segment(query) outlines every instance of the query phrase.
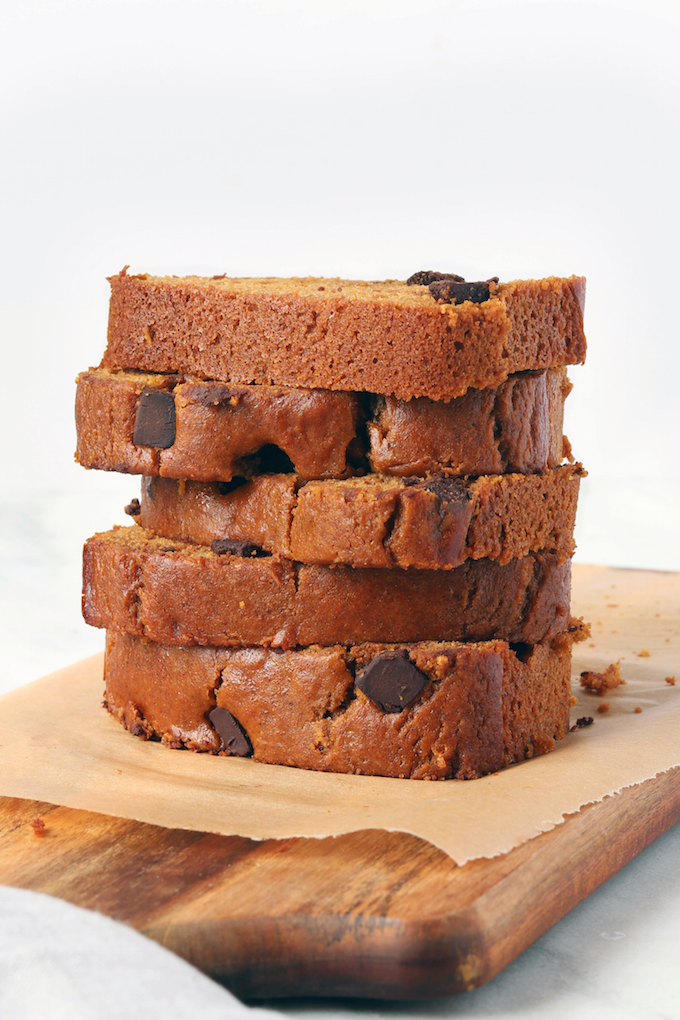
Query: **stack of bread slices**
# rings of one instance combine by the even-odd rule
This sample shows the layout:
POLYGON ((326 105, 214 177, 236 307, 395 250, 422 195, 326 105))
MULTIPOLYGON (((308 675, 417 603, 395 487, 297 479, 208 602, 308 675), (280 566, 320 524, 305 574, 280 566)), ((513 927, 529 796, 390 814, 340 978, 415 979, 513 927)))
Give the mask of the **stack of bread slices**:
POLYGON ((583 630, 570 616, 570 568, 581 465, 573 463, 562 430, 567 365, 584 361, 583 278, 468 283, 452 273, 418 272, 406 282, 129 276, 113 276, 108 341, 102 365, 79 376, 77 392, 78 462, 87 467, 142 475, 141 494, 126 508, 135 523, 94 536, 85 545, 83 608, 87 623, 108 629, 104 704, 132 733, 167 745, 317 770, 424 779, 474 778, 551 749, 569 728, 571 646, 583 630))

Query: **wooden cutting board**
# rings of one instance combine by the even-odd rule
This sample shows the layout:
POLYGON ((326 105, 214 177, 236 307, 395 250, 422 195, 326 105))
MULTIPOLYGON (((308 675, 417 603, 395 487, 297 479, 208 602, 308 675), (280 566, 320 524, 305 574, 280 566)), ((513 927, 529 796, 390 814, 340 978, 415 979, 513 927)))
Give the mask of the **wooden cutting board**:
MULTIPOLYGON (((302 838, 260 841, 163 827, 29 800, 0 798, 0 883, 48 893, 127 923, 218 979, 244 998, 304 995, 376 997, 400 999, 437 997, 473 988, 489 980, 563 916, 680 819, 680 767, 579 810, 553 829, 496 858, 474 860, 462 866, 428 843, 408 834, 369 830, 321 840, 302 838)), ((680 576, 581 567, 575 577, 575 607, 593 621, 593 638, 582 653, 608 663, 614 648, 630 664, 649 661, 680 665, 680 576)))
POLYGON ((428 843, 406 834, 371 830, 323 840, 299 839, 256 842, 244 838, 177 830, 26 800, 0 798, 0 883, 48 893, 122 921, 164 945, 244 997, 303 995, 378 997, 400 999, 437 997, 473 988, 489 980, 561 918, 680 818, 680 768, 579 811, 559 826, 497 859, 478 859, 461 867, 428 843), (37 835, 32 823, 37 816, 44 822, 44 835, 37 835))

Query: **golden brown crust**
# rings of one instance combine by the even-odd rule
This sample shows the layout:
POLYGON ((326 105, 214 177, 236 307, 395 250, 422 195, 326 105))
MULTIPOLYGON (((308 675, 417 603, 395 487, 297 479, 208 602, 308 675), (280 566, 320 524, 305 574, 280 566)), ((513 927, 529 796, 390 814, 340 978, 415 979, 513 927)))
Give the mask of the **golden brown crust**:
POLYGON ((165 646, 110 632, 107 639, 106 678, 106 706, 118 719, 141 736, 154 735, 168 745, 225 753, 218 735, 210 724, 209 714, 217 705, 233 715, 246 732, 256 760, 319 770, 424 779, 473 778, 551 749, 569 728, 571 642, 565 639, 554 647, 547 643, 514 649, 503 641, 469 644, 433 642, 415 644, 309 647, 287 652, 274 652, 259 648, 184 648, 165 646), (427 682, 413 702, 400 712, 385 712, 354 685, 355 673, 375 657, 394 647, 402 647, 427 682))
POLYGON ((207 379, 389 394, 403 399, 424 396, 437 400, 460 396, 470 388, 496 387, 514 372, 578 363, 584 361, 583 306, 585 281, 578 277, 502 283, 486 303, 437 304, 426 286, 410 286, 394 280, 378 283, 307 278, 291 280, 129 276, 124 272, 110 279, 112 289, 107 348, 102 365, 109 367, 136 368, 160 372, 189 372, 207 379))
POLYGON ((295 646, 315 644, 437 640, 483 640, 494 638, 533 643, 565 632, 568 622, 571 561, 551 554, 536 554, 502 565, 490 560, 469 561, 451 571, 362 569, 306 565, 273 557, 253 558, 214 554, 208 549, 152 536, 139 527, 121 528, 92 537, 85 545, 83 611, 86 621, 95 626, 119 630, 169 644, 295 646))
POLYGON ((540 475, 493 475, 439 487, 437 479, 415 483, 371 475, 360 478, 304 482, 292 475, 261 475, 228 492, 221 491, 219 483, 177 482, 171 479, 144 478, 138 524, 164 537, 206 544, 225 538, 252 542, 269 552, 310 564, 341 563, 356 567, 416 567, 420 569, 452 569, 468 558, 490 558, 504 563, 540 550, 567 556, 573 553, 573 529, 582 468, 578 465, 561 467, 540 475))

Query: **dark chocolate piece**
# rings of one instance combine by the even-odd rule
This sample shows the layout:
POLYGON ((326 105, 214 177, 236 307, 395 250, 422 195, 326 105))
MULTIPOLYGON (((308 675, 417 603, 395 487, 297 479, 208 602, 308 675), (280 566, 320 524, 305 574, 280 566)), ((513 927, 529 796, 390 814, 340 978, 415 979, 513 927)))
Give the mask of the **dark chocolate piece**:
POLYGON ((269 555, 266 551, 252 542, 225 538, 212 540, 210 547, 212 551, 218 555, 231 554, 242 557, 259 557, 269 555))
POLYGON ((571 733, 581 728, 583 728, 593 724, 594 720, 593 717, 579 717, 576 722, 570 729, 571 733))
POLYGON ((128 515, 135 517, 139 516, 141 512, 140 502, 138 498, 133 498, 129 504, 124 507, 124 512, 128 515))
POLYGON ((216 382, 207 381, 198 383, 185 383, 181 394, 187 401, 200 406, 222 406, 227 405, 236 406, 239 402, 244 389, 242 385, 236 387, 216 382))
POLYGON ((133 438, 133 443, 138 446, 148 446, 162 449, 166 449, 174 445, 176 434, 176 420, 175 403, 173 394, 154 389, 144 388, 141 393, 135 419, 133 438))
POLYGON ((464 278, 455 274, 450 274, 433 271, 418 271, 406 280, 407 285, 424 285, 428 286, 434 282, 446 280, 450 280, 458 282, 464 282, 464 278))
POLYGON ((481 303, 489 300, 492 283, 498 283, 498 276, 488 280, 468 283, 450 279, 446 279, 429 283, 429 291, 435 299, 444 303, 461 303, 465 301, 470 301, 474 303, 481 303))
POLYGON ((357 674, 355 685, 360 690, 383 711, 387 713, 399 712, 416 697, 427 683, 427 677, 411 663, 405 649, 385 651, 375 656, 367 666, 357 674))
POLYGON ((465 504, 471 500, 472 496, 469 489, 458 480, 454 478, 445 476, 434 476, 426 481, 422 487, 428 491, 433 492, 442 502, 457 503, 465 504))
POLYGON ((220 707, 215 707, 208 714, 209 719, 222 743, 222 749, 235 756, 249 756, 252 752, 252 748, 249 740, 242 726, 228 710, 220 707))

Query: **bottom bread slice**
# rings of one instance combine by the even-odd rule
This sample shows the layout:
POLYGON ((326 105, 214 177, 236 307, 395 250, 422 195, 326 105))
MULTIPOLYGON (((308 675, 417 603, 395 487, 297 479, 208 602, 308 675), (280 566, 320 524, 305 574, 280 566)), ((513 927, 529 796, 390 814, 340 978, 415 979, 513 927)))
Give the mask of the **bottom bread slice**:
POLYGON ((223 754, 251 755, 257 761, 315 770, 420 779, 472 779, 550 750, 569 730, 571 645, 586 633, 582 624, 573 620, 568 631, 551 641, 533 645, 513 645, 501 640, 476 643, 430 642, 397 645, 313 646, 287 651, 248 647, 236 648, 163 645, 114 631, 107 633, 104 706, 136 736, 160 740, 167 746, 223 754))

